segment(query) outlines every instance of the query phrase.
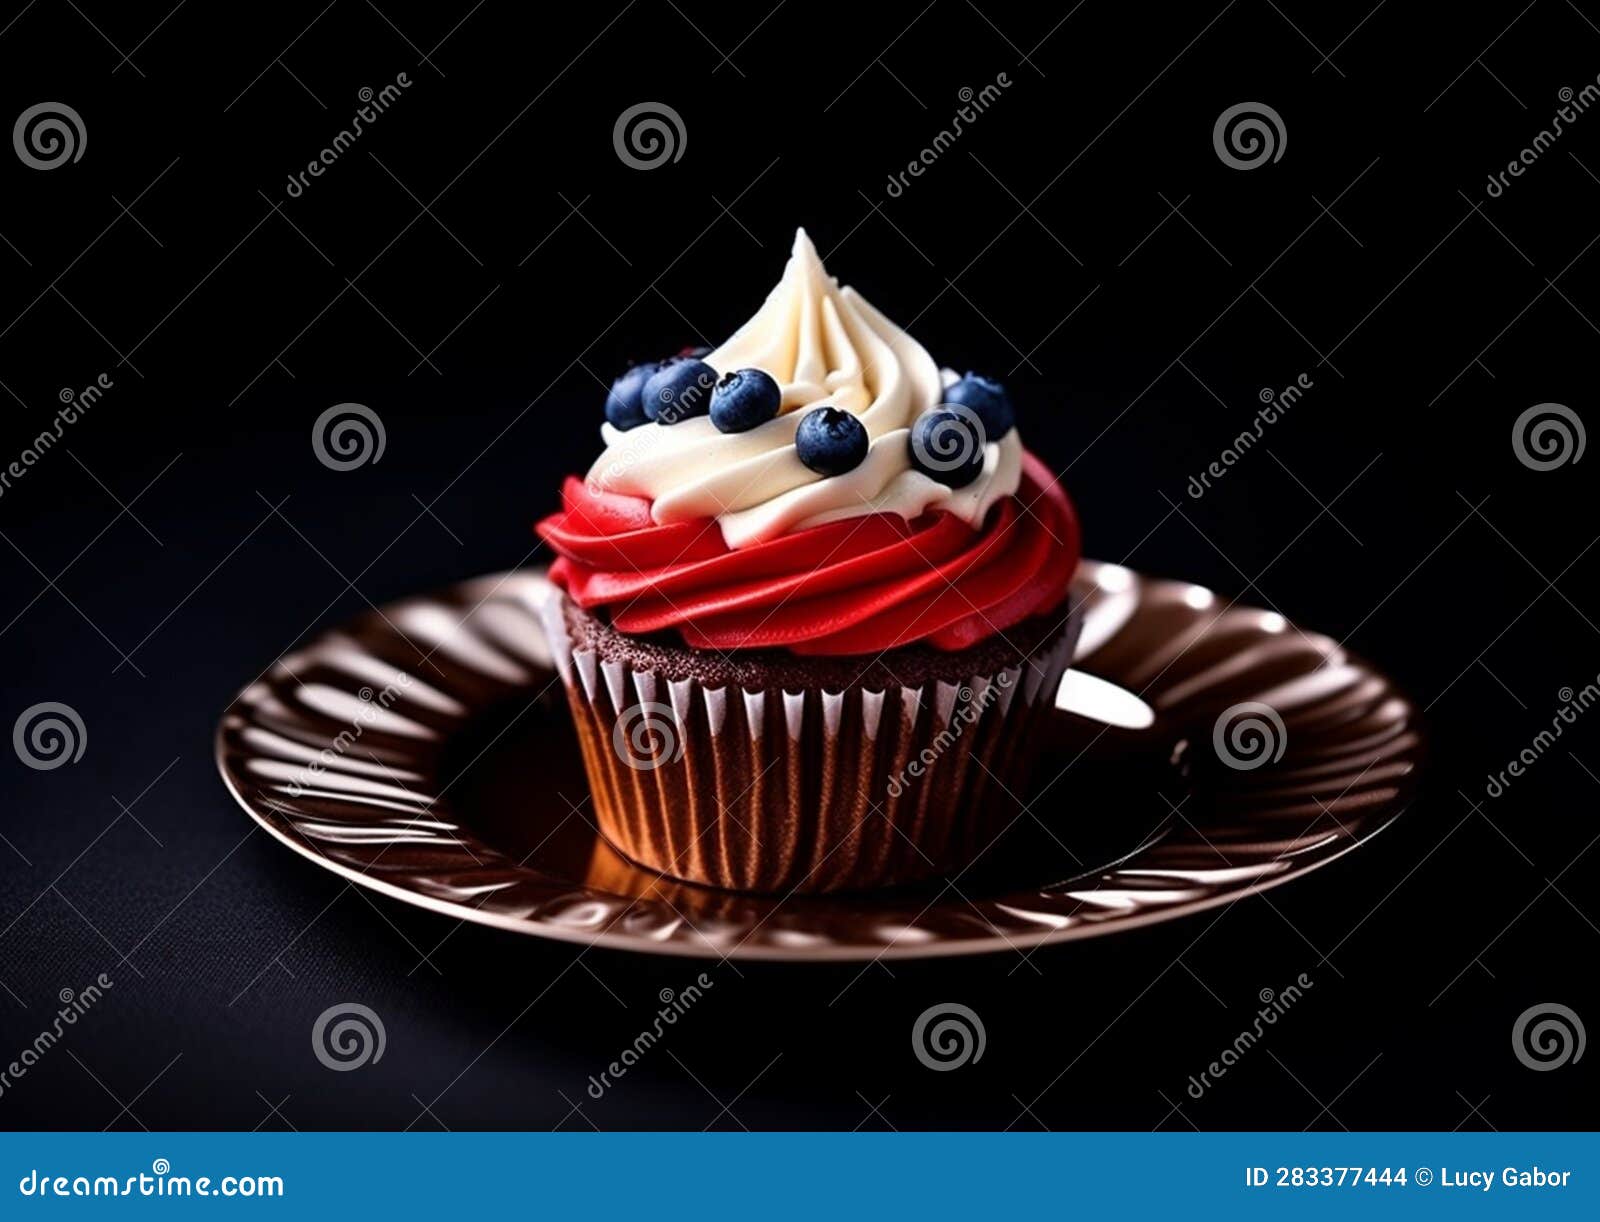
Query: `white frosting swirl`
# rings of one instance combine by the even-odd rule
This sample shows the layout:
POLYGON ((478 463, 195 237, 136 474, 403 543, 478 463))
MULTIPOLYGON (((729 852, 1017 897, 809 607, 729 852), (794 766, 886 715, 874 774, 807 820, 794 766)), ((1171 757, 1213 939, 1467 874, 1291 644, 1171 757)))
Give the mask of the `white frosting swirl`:
POLYGON ((706 517, 716 517, 727 546, 735 549, 824 522, 876 513, 896 513, 909 520, 933 509, 945 510, 978 527, 992 503, 1017 491, 1023 450, 1015 428, 1002 439, 987 441, 982 472, 967 486, 953 489, 912 468, 909 451, 909 427, 920 414, 939 405, 943 385, 938 367, 924 348, 852 290, 828 276, 810 239, 799 229, 784 275, 755 315, 704 360, 720 375, 742 368, 761 368, 781 384, 783 405, 777 418, 744 433, 720 433, 704 415, 666 426, 652 421, 626 431, 602 424, 605 449, 587 475, 591 486, 651 499, 653 520, 661 524, 706 517), (824 477, 801 464, 793 440, 804 410, 823 404, 858 415, 869 436, 869 453, 860 465, 843 475, 824 477))

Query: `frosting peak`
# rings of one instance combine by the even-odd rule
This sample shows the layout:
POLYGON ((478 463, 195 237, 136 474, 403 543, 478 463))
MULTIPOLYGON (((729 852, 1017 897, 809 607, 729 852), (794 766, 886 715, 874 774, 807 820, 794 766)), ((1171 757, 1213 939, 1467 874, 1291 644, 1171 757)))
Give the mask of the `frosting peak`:
POLYGON ((744 433, 720 433, 706 416, 665 424, 651 422, 625 431, 602 424, 606 448, 588 474, 587 483, 597 490, 647 498, 657 525, 714 517, 729 548, 738 549, 805 527, 868 514, 895 513, 909 521, 932 509, 943 509, 976 528, 994 502, 1015 492, 1021 477, 1022 447, 1015 431, 986 442, 982 473, 965 487, 951 488, 912 468, 908 452, 909 429, 918 416, 939 404, 943 385, 939 368, 924 348, 858 294, 829 276, 810 238, 799 229, 781 279, 752 318, 703 359, 720 375, 744 368, 759 368, 779 382, 783 399, 778 417, 744 433), (801 463, 794 446, 797 425, 806 409, 826 404, 858 416, 870 440, 866 460, 845 474, 825 478, 801 463))
POLYGON ((923 346, 884 318, 858 294, 828 275, 810 237, 800 228, 781 279, 754 316, 704 359, 720 372, 749 367, 761 368, 780 382, 784 412, 823 403, 860 415, 871 437, 888 429, 873 430, 874 423, 903 428, 918 413, 937 404, 941 387, 938 368, 923 346))

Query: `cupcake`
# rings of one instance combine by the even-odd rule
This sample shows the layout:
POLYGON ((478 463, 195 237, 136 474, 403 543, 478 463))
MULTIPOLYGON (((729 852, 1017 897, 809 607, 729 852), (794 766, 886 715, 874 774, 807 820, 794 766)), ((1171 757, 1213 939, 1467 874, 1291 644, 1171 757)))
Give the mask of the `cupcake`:
POLYGON ((600 834, 638 865, 691 883, 754 892, 817 892, 896 885, 960 870, 1008 826, 1080 626, 1066 598, 1080 555, 1077 516, 1052 474, 1022 446, 1006 388, 988 377, 943 373, 924 348, 850 288, 837 285, 802 230, 779 282, 753 317, 722 345, 632 367, 615 381, 605 403, 604 449, 585 477, 566 480, 560 509, 535 527, 556 554, 544 618, 576 724, 600 834))

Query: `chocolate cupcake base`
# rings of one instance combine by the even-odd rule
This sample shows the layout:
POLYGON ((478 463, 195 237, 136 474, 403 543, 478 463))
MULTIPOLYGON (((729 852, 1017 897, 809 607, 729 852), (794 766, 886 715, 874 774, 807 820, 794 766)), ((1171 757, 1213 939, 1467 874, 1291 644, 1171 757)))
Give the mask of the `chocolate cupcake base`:
POLYGON ((1063 609, 953 654, 911 645, 871 658, 803 658, 775 650, 723 654, 622 635, 554 589, 544 614, 578 732, 599 831, 620 852, 640 865, 695 884, 755 892, 822 892, 902 884, 959 870, 987 847, 1019 813, 1018 791, 1031 764, 1038 734, 1076 645, 1079 621, 1063 609))

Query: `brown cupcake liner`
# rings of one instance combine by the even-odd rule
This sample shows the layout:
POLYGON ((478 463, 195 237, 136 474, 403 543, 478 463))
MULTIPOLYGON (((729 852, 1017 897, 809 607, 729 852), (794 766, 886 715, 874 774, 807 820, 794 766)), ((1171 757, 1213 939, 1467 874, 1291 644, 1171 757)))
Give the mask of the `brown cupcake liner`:
POLYGON ((552 649, 574 716, 599 830, 613 848, 640 865, 692 883, 751 892, 820 892, 894 885, 948 873, 966 865, 1008 825, 1019 809, 1015 794, 1032 762, 1038 735, 1075 648, 1080 622, 1075 615, 1035 653, 997 672, 884 689, 795 690, 705 686, 698 678, 667 679, 624 658, 604 657, 591 646, 574 647, 563 618, 562 596, 554 592, 545 612, 552 649))

